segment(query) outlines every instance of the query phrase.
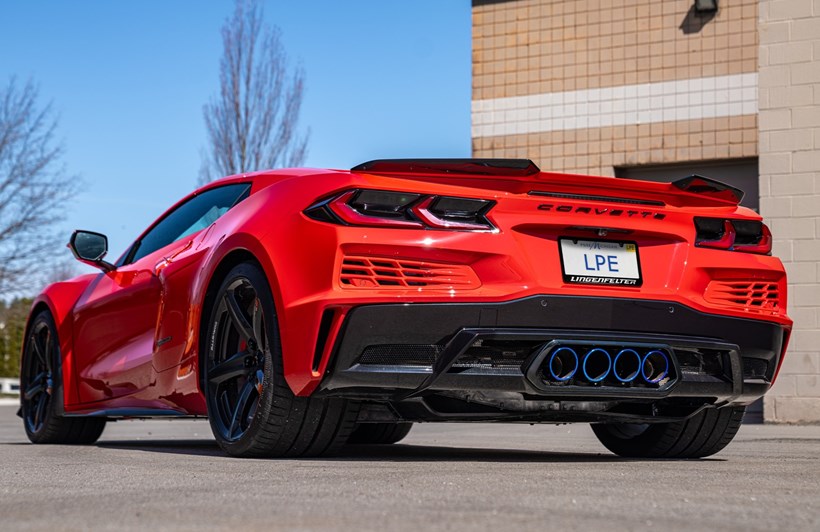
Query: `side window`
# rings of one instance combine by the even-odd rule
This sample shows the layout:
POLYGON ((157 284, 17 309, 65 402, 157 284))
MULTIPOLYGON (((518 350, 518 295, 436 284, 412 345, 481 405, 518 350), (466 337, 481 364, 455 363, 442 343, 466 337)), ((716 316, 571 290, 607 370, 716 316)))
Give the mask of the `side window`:
POLYGON ((152 227, 134 246, 126 263, 132 263, 167 245, 207 227, 223 215, 236 204, 248 196, 251 185, 246 183, 228 185, 208 190, 192 198, 167 215, 152 227))

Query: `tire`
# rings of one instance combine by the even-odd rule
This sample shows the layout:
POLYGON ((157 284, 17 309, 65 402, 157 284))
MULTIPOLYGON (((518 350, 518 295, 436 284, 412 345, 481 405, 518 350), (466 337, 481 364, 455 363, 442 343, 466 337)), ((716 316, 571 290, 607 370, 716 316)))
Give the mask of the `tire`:
POLYGON ((59 343, 53 318, 48 311, 41 311, 31 321, 23 352, 21 367, 21 412, 27 437, 32 443, 43 444, 92 444, 99 438, 105 427, 106 420, 102 418, 68 418, 57 415, 55 401, 63 399, 52 395, 60 376, 59 366, 61 359, 59 343))
POLYGON ((409 433, 412 427, 412 423, 360 423, 352 433, 349 439, 349 443, 354 444, 393 444, 398 442, 405 438, 409 433))
POLYGON ((618 455, 625 457, 658 458, 703 458, 717 453, 729 444, 740 428, 745 407, 709 408, 687 419, 678 422, 657 424, 631 424, 627 423, 593 424, 592 428, 599 441, 608 449, 618 455))
POLYGON ((358 414, 358 403, 340 399, 322 399, 294 396, 284 378, 281 347, 275 308, 269 284, 263 272, 255 263, 245 262, 234 267, 223 280, 208 311, 209 319, 204 339, 202 385, 206 397, 210 424, 216 441, 225 452, 236 457, 293 457, 326 455, 335 452, 347 442, 358 414))

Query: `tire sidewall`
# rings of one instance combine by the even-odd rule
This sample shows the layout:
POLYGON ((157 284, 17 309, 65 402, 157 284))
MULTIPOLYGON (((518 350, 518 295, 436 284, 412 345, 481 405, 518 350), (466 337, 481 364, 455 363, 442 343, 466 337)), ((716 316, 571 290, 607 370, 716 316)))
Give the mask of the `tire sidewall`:
POLYGON ((746 407, 738 406, 724 406, 724 407, 702 410, 688 418, 669 423, 649 424, 643 432, 630 437, 627 431, 620 430, 625 424, 592 424, 593 431, 603 445, 616 454, 626 457, 654 458, 695 459, 712 455, 720 451, 728 445, 737 433, 746 407))

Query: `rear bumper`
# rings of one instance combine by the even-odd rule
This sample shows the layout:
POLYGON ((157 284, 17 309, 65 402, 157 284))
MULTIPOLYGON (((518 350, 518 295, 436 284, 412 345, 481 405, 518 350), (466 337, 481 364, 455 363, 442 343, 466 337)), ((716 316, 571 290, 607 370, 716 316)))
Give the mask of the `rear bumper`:
POLYGON ((674 302, 610 298, 551 296, 535 296, 503 303, 403 304, 364 305, 350 310, 337 338, 329 371, 319 387, 320 394, 385 400, 395 403, 439 393, 458 392, 517 393, 532 400, 633 402, 646 403, 681 400, 704 405, 748 404, 763 395, 770 387, 782 355, 787 330, 777 323, 707 314, 674 302), (535 378, 534 366, 543 363, 543 354, 551 343, 569 341, 616 346, 649 345, 662 347, 672 354, 674 378, 658 386, 640 387, 610 385, 590 386, 551 386, 535 378), (496 349, 495 355, 483 345, 510 346, 496 349))

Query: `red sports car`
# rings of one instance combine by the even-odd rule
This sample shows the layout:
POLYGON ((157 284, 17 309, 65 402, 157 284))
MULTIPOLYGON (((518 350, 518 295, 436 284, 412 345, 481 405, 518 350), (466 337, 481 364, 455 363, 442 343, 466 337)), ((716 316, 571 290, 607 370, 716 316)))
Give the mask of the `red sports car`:
POLYGON ((94 443, 108 419, 165 416, 207 416, 220 447, 235 456, 307 456, 333 452, 346 443, 393 443, 406 436, 413 422, 454 421, 549 423, 588 422, 601 442, 619 456, 702 457, 722 450, 737 432, 745 407, 770 389, 782 362, 792 323, 786 314, 786 276, 781 262, 771 255, 772 235, 756 213, 739 205, 742 191, 697 175, 670 184, 541 172, 530 160, 458 160, 380 160, 343 170, 280 170, 229 177, 203 187, 170 208, 113 263, 105 262, 106 236, 77 230, 68 245, 78 259, 101 271, 51 285, 35 300, 27 328, 21 368, 22 415, 29 440, 38 443, 94 443))

